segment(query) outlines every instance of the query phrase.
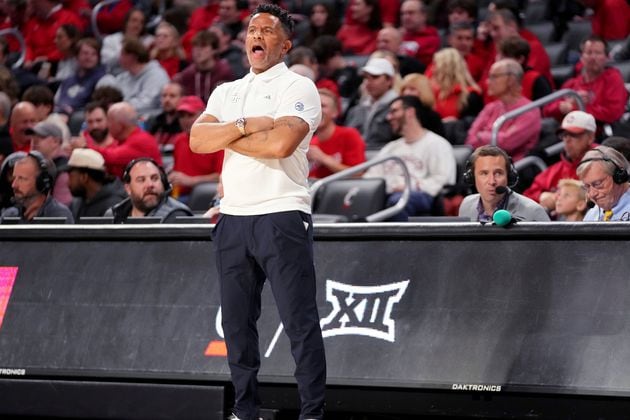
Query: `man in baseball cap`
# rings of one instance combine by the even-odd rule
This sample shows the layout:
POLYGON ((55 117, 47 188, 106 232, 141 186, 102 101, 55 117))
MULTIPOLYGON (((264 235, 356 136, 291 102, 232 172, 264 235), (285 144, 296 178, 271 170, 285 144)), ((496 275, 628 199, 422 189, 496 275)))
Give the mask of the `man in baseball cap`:
POLYGON ((384 58, 370 58, 365 66, 361 68, 360 73, 364 80, 364 86, 367 94, 365 100, 349 109, 345 124, 358 129, 361 133, 368 148, 379 148, 393 139, 394 135, 386 117, 390 104, 398 95, 393 88, 396 72, 391 62, 384 58))
POLYGON ((189 144, 189 133, 194 122, 206 107, 199 97, 191 95, 182 98, 177 108, 178 115, 183 132, 176 137, 173 152, 174 166, 168 177, 173 186, 172 195, 180 200, 185 202, 193 187, 203 182, 217 182, 222 169, 223 151, 207 154, 198 154, 191 151, 189 144))
POLYGON ((106 173, 104 157, 96 150, 85 148, 76 148, 72 153, 65 167, 60 168, 68 172, 68 185, 73 197, 70 209, 76 221, 80 222, 80 217, 102 217, 108 209, 127 197, 122 184, 117 178, 110 177, 106 173))
POLYGON ((569 112, 563 119, 560 127, 557 131, 558 138, 563 141, 564 149, 560 156, 561 160, 537 175, 532 184, 524 193, 524 195, 538 202, 549 211, 555 210, 555 195, 558 182, 563 178, 578 179, 576 169, 586 152, 593 148, 597 126, 594 118, 591 114, 579 110, 569 112))

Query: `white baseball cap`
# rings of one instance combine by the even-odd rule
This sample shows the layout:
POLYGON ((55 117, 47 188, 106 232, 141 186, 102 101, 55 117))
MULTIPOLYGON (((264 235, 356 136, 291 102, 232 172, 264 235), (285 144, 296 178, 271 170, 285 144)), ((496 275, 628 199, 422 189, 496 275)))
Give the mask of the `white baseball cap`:
POLYGON ((105 162, 103 156, 98 152, 92 149, 84 148, 78 148, 73 150, 71 155, 67 163, 64 168, 60 168, 60 170, 68 170, 74 168, 78 168, 91 169, 105 172, 105 162))
POLYGON ((595 120, 593 116, 583 111, 575 110, 577 111, 572 111, 567 114, 562 121, 561 126, 558 130, 558 134, 559 133, 566 131, 576 134, 581 133, 585 131, 595 132, 597 128, 595 120))
POLYGON ((373 58, 369 59, 365 66, 361 68, 361 73, 367 73, 374 76, 387 75, 393 77, 395 73, 394 68, 390 61, 384 58, 373 58))

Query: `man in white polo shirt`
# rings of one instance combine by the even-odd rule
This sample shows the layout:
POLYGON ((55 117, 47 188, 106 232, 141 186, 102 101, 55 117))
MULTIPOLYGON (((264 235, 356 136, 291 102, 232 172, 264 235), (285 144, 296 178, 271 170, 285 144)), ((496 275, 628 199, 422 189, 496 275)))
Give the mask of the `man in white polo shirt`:
POLYGON ((264 281, 269 279, 284 328, 289 336, 296 365, 296 378, 301 399, 301 420, 323 418, 323 410, 326 370, 324 348, 317 312, 310 197, 307 181, 308 165, 306 154, 310 140, 321 119, 320 98, 312 81, 288 70, 283 61, 291 46, 292 20, 287 12, 274 5, 262 4, 253 11, 247 30, 245 49, 252 69, 244 78, 218 86, 211 95, 206 109, 191 128, 190 145, 195 153, 210 153, 225 149, 222 177, 224 195, 220 204, 221 213, 213 235, 220 281, 224 334, 228 351, 228 361, 235 390, 235 402, 232 419, 257 420, 260 404, 256 377, 260 364, 256 323, 261 311, 261 293, 264 281))

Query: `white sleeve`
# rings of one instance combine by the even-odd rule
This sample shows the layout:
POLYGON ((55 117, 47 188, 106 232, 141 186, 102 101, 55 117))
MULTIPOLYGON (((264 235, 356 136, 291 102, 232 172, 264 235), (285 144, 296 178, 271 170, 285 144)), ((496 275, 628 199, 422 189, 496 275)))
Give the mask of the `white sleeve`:
POLYGON ((321 102, 319 94, 313 82, 306 78, 300 78, 294 80, 285 91, 279 107, 274 117, 275 119, 286 116, 295 116, 304 120, 309 125, 311 133, 315 131, 319 124, 321 119, 321 102))
POLYGON ((226 98, 227 90, 225 84, 221 84, 215 88, 210 97, 208 101, 206 109, 204 113, 214 116, 219 122, 224 121, 224 119, 221 110, 226 104, 226 98))

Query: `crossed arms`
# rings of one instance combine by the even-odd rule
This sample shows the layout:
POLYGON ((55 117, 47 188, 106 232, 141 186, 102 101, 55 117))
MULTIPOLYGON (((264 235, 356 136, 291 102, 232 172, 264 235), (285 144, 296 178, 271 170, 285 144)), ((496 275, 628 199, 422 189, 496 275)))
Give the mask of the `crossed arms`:
POLYGON ((190 135, 190 149, 196 153, 210 153, 224 149, 230 149, 238 153, 255 158, 274 159, 286 158, 294 152, 309 131, 309 125, 299 117, 287 116, 274 119, 263 116, 246 118, 245 133, 243 136, 233 121, 219 122, 216 117, 206 114, 201 114, 193 124, 190 135))

